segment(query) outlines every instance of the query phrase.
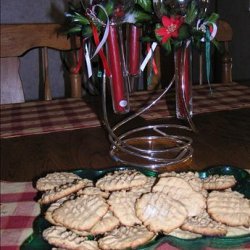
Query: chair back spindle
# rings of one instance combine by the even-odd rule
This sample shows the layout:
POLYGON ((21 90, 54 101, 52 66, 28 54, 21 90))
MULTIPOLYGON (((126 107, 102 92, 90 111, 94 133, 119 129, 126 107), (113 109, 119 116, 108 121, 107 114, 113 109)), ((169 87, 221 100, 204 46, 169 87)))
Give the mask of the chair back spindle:
POLYGON ((219 71, 220 69, 221 71, 221 77, 220 81, 223 83, 231 83, 232 81, 232 64, 233 66, 232 57, 229 48, 229 44, 232 40, 233 35, 233 31, 232 28, 229 23, 223 20, 219 20, 218 23, 218 30, 216 35, 216 39, 221 43, 222 43, 223 50, 223 54, 221 56, 221 63, 219 71))
POLYGON ((44 47, 40 50, 42 50, 42 74, 43 78, 44 96, 44 100, 48 100, 46 101, 52 100, 51 90, 50 85, 49 79, 48 64, 48 48, 46 47, 44 47))

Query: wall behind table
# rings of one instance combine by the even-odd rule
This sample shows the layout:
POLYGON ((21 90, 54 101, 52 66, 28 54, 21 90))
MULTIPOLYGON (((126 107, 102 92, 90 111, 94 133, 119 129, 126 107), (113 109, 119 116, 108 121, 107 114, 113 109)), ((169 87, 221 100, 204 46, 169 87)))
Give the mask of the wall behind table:
MULTIPOLYGON (((67 8, 67 1, 59 0, 1 0, 1 23, 7 24, 20 23, 64 23, 64 18, 63 14, 67 8)), ((24 92, 26 100, 31 100, 38 99, 39 93, 39 71, 38 67, 39 63, 39 50, 37 49, 27 53, 22 57, 20 71, 21 77, 24 84, 24 92)), ((59 52, 49 49, 49 70, 52 92, 52 96, 55 98, 63 97, 65 93, 65 90, 62 65, 59 52)))

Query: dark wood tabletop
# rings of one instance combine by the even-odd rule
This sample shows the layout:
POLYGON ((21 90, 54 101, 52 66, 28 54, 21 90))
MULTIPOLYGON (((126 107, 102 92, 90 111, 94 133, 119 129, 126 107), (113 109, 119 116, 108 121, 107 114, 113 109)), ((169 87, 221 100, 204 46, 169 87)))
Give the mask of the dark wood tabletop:
MULTIPOLYGON (((101 126, 96 128, 92 128, 53 133, 42 135, 35 135, 5 139, 1 139, 1 179, 12 181, 27 181, 38 177, 48 172, 84 168, 104 168, 113 166, 122 165, 113 160, 109 155, 110 144, 108 139, 106 130, 101 126)), ((236 166, 242 168, 250 169, 250 109, 248 108, 193 115, 193 119, 198 131, 197 133, 191 133, 194 151, 192 163, 187 168, 194 169, 200 170, 210 166, 225 164, 236 166)), ((152 123, 154 121, 147 121, 142 118, 139 118, 132 124, 137 125, 152 123)), ((184 121, 177 120, 169 118, 166 122, 172 122, 185 125, 184 121)), ((166 118, 156 120, 157 123, 166 121, 166 118)))

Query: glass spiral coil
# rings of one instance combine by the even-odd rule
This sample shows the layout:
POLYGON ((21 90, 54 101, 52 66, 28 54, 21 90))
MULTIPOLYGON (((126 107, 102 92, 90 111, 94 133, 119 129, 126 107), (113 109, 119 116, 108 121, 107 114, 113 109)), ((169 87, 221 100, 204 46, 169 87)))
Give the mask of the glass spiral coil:
POLYGON ((106 77, 104 73, 103 77, 102 92, 102 98, 104 122, 109 135, 109 139, 111 143, 110 155, 115 160, 124 164, 128 164, 132 166, 141 166, 156 170, 161 167, 165 167, 187 161, 192 158, 193 151, 191 138, 180 134, 172 134, 165 131, 170 129, 185 131, 193 131, 191 123, 191 128, 175 124, 161 124, 149 125, 132 129, 120 134, 117 131, 130 121, 144 113, 159 101, 169 90, 175 81, 175 76, 170 83, 159 96, 147 106, 141 109, 135 113, 118 123, 113 127, 110 126, 107 113, 106 88, 106 77))

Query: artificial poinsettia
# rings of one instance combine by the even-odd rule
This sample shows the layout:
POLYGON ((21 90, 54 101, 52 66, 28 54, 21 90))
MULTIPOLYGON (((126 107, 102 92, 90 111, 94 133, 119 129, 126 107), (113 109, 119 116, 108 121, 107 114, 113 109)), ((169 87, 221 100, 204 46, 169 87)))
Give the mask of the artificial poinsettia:
POLYGON ((179 34, 179 29, 183 23, 184 22, 183 17, 179 16, 171 17, 164 16, 163 15, 162 20, 163 27, 161 27, 155 30, 157 36, 161 37, 161 39, 162 43, 166 43, 169 39, 170 38, 177 38, 179 34))

